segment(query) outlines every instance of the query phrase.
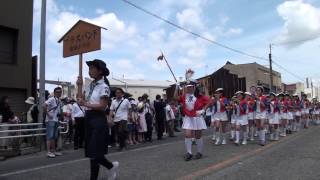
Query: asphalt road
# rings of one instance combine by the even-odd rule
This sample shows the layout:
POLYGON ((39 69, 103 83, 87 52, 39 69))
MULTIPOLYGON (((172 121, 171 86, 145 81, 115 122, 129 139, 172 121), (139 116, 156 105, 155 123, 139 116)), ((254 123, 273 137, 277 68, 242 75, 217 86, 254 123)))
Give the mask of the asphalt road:
MULTIPOLYGON (((246 146, 236 146, 230 143, 224 146, 216 146, 212 144, 208 135, 209 131, 206 132, 204 152, 204 158, 199 160, 193 160, 187 163, 182 159, 185 152, 184 146, 184 142, 182 134, 177 137, 133 147, 127 151, 119 152, 111 152, 107 157, 111 160, 118 160, 120 163, 120 175, 118 179, 127 180, 127 179, 134 180, 204 179, 222 179, 239 180, 244 179, 248 180, 273 179, 285 180, 304 179, 320 179, 320 160, 320 125, 300 132, 281 139, 280 141, 270 143, 266 146, 262 147, 254 143, 250 143, 246 146)), ((0 180, 26 180, 30 179, 35 180, 59 180, 63 179, 74 180, 87 180, 89 176, 89 160, 83 157, 83 152, 79 150, 77 151, 65 151, 64 156, 53 159, 47 159, 44 152, 32 155, 10 159, 0 162, 0 180)), ((103 168, 100 169, 100 179, 106 179, 107 171, 103 168)))

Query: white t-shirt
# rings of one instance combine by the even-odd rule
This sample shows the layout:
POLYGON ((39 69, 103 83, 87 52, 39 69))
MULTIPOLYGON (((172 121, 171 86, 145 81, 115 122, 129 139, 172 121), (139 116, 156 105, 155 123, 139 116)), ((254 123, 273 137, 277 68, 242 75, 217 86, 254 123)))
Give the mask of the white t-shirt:
POLYGON ((54 97, 50 97, 45 103, 47 106, 47 110, 46 121, 58 121, 58 119, 57 115, 60 114, 61 114, 61 102, 59 98, 54 97))
MULTIPOLYGON (((63 113, 67 113, 71 115, 72 111, 72 104, 67 104, 63 106, 63 113)), ((71 116, 64 116, 64 121, 68 121, 71 120, 71 116)))
POLYGON ((91 82, 89 87, 86 90, 86 100, 91 104, 99 104, 100 102, 100 98, 104 96, 106 96, 110 97, 110 90, 109 86, 105 83, 103 79, 98 80, 100 81, 95 82, 91 82))
POLYGON ((123 99, 120 100, 114 99, 112 102, 110 109, 112 111, 116 113, 114 115, 114 122, 118 122, 122 120, 128 120, 128 115, 130 108, 131 110, 131 105, 128 99, 121 98, 123 99), (117 112, 115 112, 116 110, 118 106, 119 106, 117 112), (121 101, 122 101, 121 105, 120 103, 121 101), (118 105, 120 104, 120 106, 118 105))
POLYGON ((167 121, 175 119, 175 116, 173 110, 170 105, 167 105, 165 108, 166 115, 166 119, 167 121))

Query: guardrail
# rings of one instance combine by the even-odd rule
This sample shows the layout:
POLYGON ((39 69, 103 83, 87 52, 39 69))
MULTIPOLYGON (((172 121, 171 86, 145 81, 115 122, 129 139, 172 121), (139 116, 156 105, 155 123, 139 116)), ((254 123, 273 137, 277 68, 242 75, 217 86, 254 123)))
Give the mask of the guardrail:
MULTIPOLYGON (((0 140, 2 139, 21 138, 29 137, 44 136, 47 134, 44 132, 39 133, 38 131, 44 131, 47 129, 42 127, 43 124, 41 123, 29 123, 25 124, 2 124, 0 125, 0 140), (18 128, 16 129, 1 130, 3 127, 14 128, 18 128), (25 128, 31 126, 42 126, 37 128, 32 127, 32 129, 25 128), (2 136, 1 136, 1 133, 7 133, 10 135, 2 136), (27 133, 34 132, 34 134, 19 134, 25 132, 27 133), (18 135, 15 133, 19 133, 18 135)), ((59 122, 59 127, 57 127, 61 130, 62 129, 65 131, 60 131, 60 134, 67 134, 69 131, 69 127, 68 122, 59 122)))

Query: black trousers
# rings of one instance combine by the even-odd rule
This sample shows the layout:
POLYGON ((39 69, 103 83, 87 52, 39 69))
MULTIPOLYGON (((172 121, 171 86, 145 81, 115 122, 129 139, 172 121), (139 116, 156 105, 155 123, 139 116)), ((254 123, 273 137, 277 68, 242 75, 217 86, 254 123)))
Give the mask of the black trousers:
POLYGON ((127 126, 127 122, 126 120, 122 120, 118 122, 115 122, 114 127, 115 125, 115 134, 118 140, 118 142, 120 146, 120 148, 124 148, 126 146, 126 142, 128 134, 127 126))
POLYGON ((156 123, 157 131, 157 135, 158 139, 161 139, 163 135, 163 133, 165 129, 165 123, 164 118, 160 117, 156 117, 156 123))
POLYGON ((113 169, 113 164, 103 156, 102 157, 96 158, 90 160, 90 170, 91 172, 90 176, 90 180, 97 180, 98 178, 100 166, 101 165, 105 167, 110 170, 112 167, 113 169))
POLYGON ((150 141, 152 141, 152 137, 153 125, 153 118, 151 114, 149 113, 148 113, 145 115, 147 127, 147 131, 146 135, 145 140, 150 141))
POLYGON ((76 117, 75 120, 75 124, 74 129, 75 127, 74 142, 74 147, 78 148, 79 147, 83 147, 84 137, 84 132, 85 130, 84 125, 84 121, 85 121, 84 117, 76 117))

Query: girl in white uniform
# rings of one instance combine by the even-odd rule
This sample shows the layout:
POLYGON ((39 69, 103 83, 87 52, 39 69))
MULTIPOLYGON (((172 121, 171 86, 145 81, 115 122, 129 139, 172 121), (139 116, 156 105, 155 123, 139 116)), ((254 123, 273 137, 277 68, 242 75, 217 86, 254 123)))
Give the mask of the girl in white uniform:
POLYGON ((248 92, 245 93, 246 97, 244 99, 244 94, 242 91, 238 91, 237 93, 236 91, 236 95, 239 103, 237 107, 237 111, 236 128, 236 139, 235 144, 238 145, 240 144, 240 133, 242 130, 243 137, 242 135, 243 139, 242 144, 245 145, 247 144, 247 134, 248 116, 247 106, 248 108, 247 100, 249 96, 251 96, 252 95, 248 92))
POLYGON ((191 80, 191 77, 194 72, 192 70, 188 70, 186 73, 187 84, 185 85, 184 92, 181 96, 178 96, 179 85, 178 84, 174 95, 182 105, 184 116, 182 128, 185 130, 185 146, 188 153, 184 156, 185 161, 189 161, 193 158, 192 151, 192 138, 196 138, 197 152, 195 158, 198 159, 202 158, 203 144, 202 134, 202 130, 207 128, 203 115, 205 111, 210 105, 211 101, 210 101, 209 97, 203 95, 196 91, 196 82, 191 80))
MULTIPOLYGON (((89 67, 89 73, 90 77, 94 79, 90 85, 90 89, 86 91, 86 95, 78 95, 79 99, 78 100, 79 105, 86 108, 85 115, 85 156, 90 158, 90 162, 91 170, 90 180, 96 180, 98 177, 100 164, 110 170, 109 174, 108 179, 115 179, 117 175, 117 171, 119 166, 119 162, 111 162, 106 159, 104 155, 107 153, 108 126, 105 114, 105 111, 108 105, 108 99, 110 95, 110 90, 108 84, 107 78, 105 77, 109 75, 109 71, 106 67, 106 64, 101 60, 94 59, 96 60, 86 62, 89 67)), ((78 87, 83 85, 82 77, 79 77, 77 81, 78 87)))

